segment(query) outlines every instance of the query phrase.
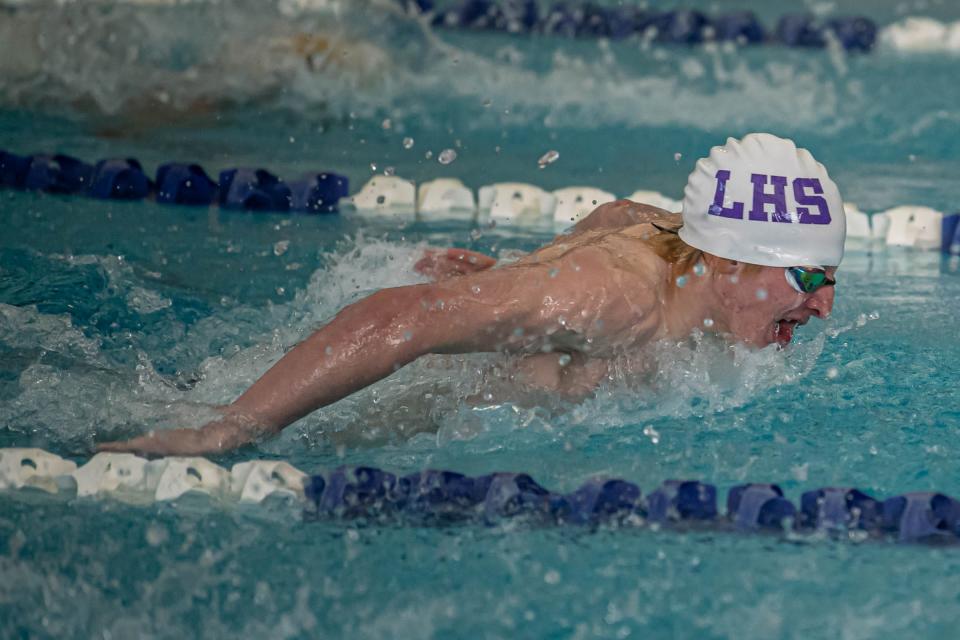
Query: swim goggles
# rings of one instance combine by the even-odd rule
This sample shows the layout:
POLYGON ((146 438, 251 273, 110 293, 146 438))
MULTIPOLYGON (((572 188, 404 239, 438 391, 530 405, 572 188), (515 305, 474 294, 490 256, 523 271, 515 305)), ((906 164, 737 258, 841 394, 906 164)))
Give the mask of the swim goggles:
POLYGON ((787 282, 798 292, 808 294, 813 293, 822 287, 827 286, 832 286, 836 284, 836 280, 828 277, 824 269, 811 267, 788 267, 784 269, 787 282))

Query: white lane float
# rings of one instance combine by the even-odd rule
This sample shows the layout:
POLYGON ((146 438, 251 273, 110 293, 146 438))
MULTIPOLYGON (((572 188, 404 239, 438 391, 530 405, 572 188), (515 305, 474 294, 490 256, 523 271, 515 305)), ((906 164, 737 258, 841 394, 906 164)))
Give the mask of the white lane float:
POLYGON ((431 215, 440 215, 473 214, 476 210, 476 203, 473 193, 461 180, 454 178, 440 178, 420 184, 417 191, 417 213, 431 215))
POLYGON ((590 187, 568 187, 551 192, 556 202, 553 214, 554 222, 565 227, 574 224, 590 213, 599 206, 616 200, 615 195, 601 189, 590 187))
POLYGON ((154 500, 159 501, 174 500, 190 493, 204 494, 213 498, 222 500, 229 497, 231 485, 231 475, 227 470, 203 458, 197 457, 170 457, 148 462, 146 466, 146 485, 148 489, 154 487, 154 500))
POLYGON ((97 497, 108 496, 126 502, 147 502, 153 499, 154 489, 147 486, 147 469, 148 461, 133 454, 125 453, 98 453, 85 464, 73 473, 77 486, 77 497, 97 497))
POLYGON ((630 195, 627 199, 635 202, 660 208, 672 213, 680 212, 682 208, 682 202, 670 198, 656 191, 644 190, 637 190, 630 195))
POLYGON ((492 219, 517 223, 537 221, 551 216, 554 210, 556 202, 553 196, 544 190, 536 186, 523 183, 498 183, 480 188, 478 196, 479 209, 481 213, 488 213, 492 219))
POLYGON ((412 181, 396 176, 373 176, 361 189, 357 194, 341 201, 342 205, 354 208, 357 212, 387 214, 396 214, 413 213, 416 208, 416 189, 412 181))
POLYGON ((881 213, 888 222, 885 238, 887 245, 912 247, 920 249, 940 249, 941 243, 943 213, 928 207, 907 205, 893 208, 881 213))
POLYGON ((51 493, 58 493, 68 487, 72 490, 73 482, 70 476, 76 469, 76 463, 37 448, 8 448, 0 450, 0 490, 31 488, 39 489, 51 493))
POLYGON ((243 503, 258 503, 270 496, 276 495, 287 496, 298 499, 304 499, 304 484, 308 476, 285 461, 269 460, 243 462, 234 465, 230 472, 232 496, 243 503))
POLYGON ((868 239, 872 238, 872 234, 870 216, 862 211, 853 203, 845 202, 844 207, 846 218, 846 235, 847 239, 868 239))
POLYGON ((880 43, 887 48, 902 52, 923 53, 936 52, 947 50, 952 39, 955 25, 944 23, 934 19, 925 17, 908 17, 900 22, 890 25, 882 30, 879 37, 880 43))

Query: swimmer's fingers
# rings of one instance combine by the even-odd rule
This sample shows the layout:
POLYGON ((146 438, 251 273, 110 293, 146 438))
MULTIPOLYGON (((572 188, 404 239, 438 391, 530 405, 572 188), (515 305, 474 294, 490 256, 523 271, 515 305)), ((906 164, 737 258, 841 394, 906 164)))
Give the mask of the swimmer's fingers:
POLYGON ((440 251, 427 248, 422 258, 414 266, 414 270, 421 274, 436 280, 483 271, 496 265, 496 259, 481 253, 462 249, 449 249, 440 251))
POLYGON ((97 452, 123 453, 132 453, 148 457, 157 457, 171 455, 179 455, 188 456, 219 452, 223 448, 215 443, 211 444, 203 430, 188 429, 157 430, 148 434, 125 441, 104 442, 96 445, 97 452))

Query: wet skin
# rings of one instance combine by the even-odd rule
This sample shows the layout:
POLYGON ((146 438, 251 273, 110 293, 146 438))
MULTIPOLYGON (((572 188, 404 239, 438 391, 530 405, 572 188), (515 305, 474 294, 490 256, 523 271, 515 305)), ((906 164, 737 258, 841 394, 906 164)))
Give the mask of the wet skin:
POLYGON ((745 264, 705 255, 703 275, 688 274, 684 287, 677 287, 675 270, 648 247, 645 240, 659 231, 648 222, 671 214, 652 207, 622 200, 598 208, 566 235, 511 264, 494 269, 490 258, 458 251, 429 255, 417 267, 439 279, 433 283, 385 289, 343 309, 326 325, 290 351, 223 412, 225 416, 200 428, 156 431, 130 441, 101 444, 100 451, 132 451, 149 455, 193 455, 225 451, 276 433, 299 418, 371 384, 424 355, 438 353, 502 352, 521 356, 517 376, 523 385, 579 397, 588 394, 606 374, 606 360, 660 339, 681 339, 698 329, 758 347, 789 343, 794 327, 815 317, 825 318, 832 310, 834 287, 824 287, 812 294, 797 293, 786 281, 783 268, 766 267, 747 269, 745 264))

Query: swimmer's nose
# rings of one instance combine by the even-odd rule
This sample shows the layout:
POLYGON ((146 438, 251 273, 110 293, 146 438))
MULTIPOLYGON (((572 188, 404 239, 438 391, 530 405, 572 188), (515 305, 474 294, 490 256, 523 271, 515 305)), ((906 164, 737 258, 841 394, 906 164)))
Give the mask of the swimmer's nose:
POLYGON ((832 310, 835 294, 835 286, 824 286, 808 296, 805 306, 812 311, 812 315, 814 315, 821 319, 826 319, 830 314, 832 310))

